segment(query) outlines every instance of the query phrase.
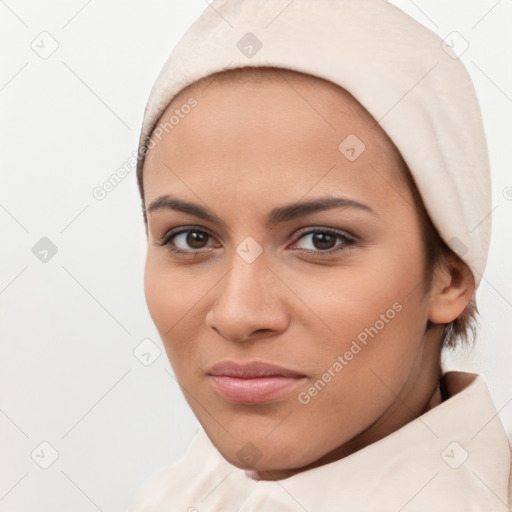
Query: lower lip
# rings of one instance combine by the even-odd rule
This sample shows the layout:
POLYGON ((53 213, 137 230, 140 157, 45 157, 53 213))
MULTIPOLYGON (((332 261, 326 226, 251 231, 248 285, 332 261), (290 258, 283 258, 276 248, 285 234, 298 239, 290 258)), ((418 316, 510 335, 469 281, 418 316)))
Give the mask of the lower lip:
POLYGON ((253 404, 267 402, 280 397, 291 391, 291 389, 304 381, 305 377, 270 376, 254 378, 240 378, 217 375, 209 375, 209 379, 215 391, 223 398, 233 403, 248 404, 253 404))

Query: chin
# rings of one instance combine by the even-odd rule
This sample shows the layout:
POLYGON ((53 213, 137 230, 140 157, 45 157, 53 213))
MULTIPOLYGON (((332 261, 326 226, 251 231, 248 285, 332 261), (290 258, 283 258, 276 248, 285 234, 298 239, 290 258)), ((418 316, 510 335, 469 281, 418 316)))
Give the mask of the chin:
POLYGON ((304 466, 304 464, 299 461, 291 460, 284 454, 281 458, 279 454, 273 454, 270 460, 262 456, 260 460, 254 459, 252 463, 241 461, 238 457, 238 453, 229 451, 231 452, 228 454, 222 454, 226 460, 233 465, 243 470, 250 471, 266 472, 267 471, 284 471, 292 469, 296 469, 304 466))
POLYGON ((231 464, 243 470, 272 471, 276 471, 294 469, 300 468, 314 461, 312 460, 304 460, 304 454, 297 452, 297 446, 292 443, 288 446, 279 441, 275 442, 264 441, 260 441, 257 436, 253 436, 257 439, 243 441, 227 439, 225 444, 214 443, 217 449, 226 460, 231 464), (294 455, 302 455, 301 460, 297 459, 294 455))

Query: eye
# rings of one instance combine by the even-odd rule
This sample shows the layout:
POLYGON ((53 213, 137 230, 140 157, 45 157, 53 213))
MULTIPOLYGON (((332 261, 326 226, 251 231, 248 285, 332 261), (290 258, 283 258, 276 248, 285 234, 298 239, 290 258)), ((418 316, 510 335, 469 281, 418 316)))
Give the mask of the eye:
MULTIPOLYGON (((356 240, 344 232, 328 228, 317 228, 303 233, 292 245, 291 247, 301 253, 325 255, 339 252, 347 249, 356 243, 356 240), (308 240, 309 236, 310 247, 295 249, 295 246, 302 240, 308 240)), ((213 237, 208 231, 196 226, 189 226, 174 229, 169 231, 159 240, 154 243, 160 246, 167 246, 169 251, 176 254, 191 255, 196 255, 203 252, 211 252, 211 249, 219 246, 207 247, 208 239, 213 237)))
POLYGON ((356 243, 355 239, 349 236, 344 232, 328 228, 317 228, 303 233, 294 244, 294 247, 300 240, 310 240, 309 248, 299 249, 299 252, 315 254, 329 254, 345 250, 356 243), (340 243, 336 243, 339 239, 340 243))
POLYGON ((190 226, 185 228, 179 228, 168 232, 159 240, 154 243, 160 246, 168 246, 168 250, 174 253, 187 254, 194 254, 198 252, 208 252, 210 248, 206 246, 208 239, 212 235, 203 229, 194 226, 190 226))

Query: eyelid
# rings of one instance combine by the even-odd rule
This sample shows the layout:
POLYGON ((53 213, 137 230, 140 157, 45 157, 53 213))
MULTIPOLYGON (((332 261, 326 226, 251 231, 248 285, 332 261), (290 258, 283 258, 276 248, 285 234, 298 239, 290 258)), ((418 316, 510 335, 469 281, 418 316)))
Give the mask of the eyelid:
POLYGON ((326 226, 316 225, 318 226, 312 226, 301 228, 293 233, 293 236, 300 236, 313 233, 320 232, 325 232, 340 236, 356 241, 356 237, 345 230, 340 229, 338 228, 334 228, 326 226))

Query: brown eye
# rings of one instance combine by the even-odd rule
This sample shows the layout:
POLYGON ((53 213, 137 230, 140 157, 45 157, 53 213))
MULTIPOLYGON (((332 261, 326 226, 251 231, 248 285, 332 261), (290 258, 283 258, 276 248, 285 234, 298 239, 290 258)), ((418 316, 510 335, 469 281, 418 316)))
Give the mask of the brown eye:
POLYGON ((186 235, 184 242, 192 248, 197 249, 203 248, 205 243, 208 239, 209 235, 203 232, 190 230, 189 232, 182 233, 186 235))
POLYGON ((327 254, 344 250, 355 243, 355 240, 344 233, 339 231, 325 228, 308 231, 301 235, 294 245, 295 246, 302 240, 309 240, 310 242, 309 247, 303 248, 299 247, 299 251, 307 253, 325 253, 327 254))
POLYGON ((186 229, 172 230, 156 243, 161 246, 168 246, 169 251, 176 253, 188 253, 193 254, 204 249, 210 249, 207 245, 208 241, 212 236, 207 232, 201 229, 190 227, 186 229))
POLYGON ((314 233, 312 238, 312 242, 315 247, 320 250, 327 250, 332 248, 336 245, 337 237, 333 235, 326 233, 314 233))

